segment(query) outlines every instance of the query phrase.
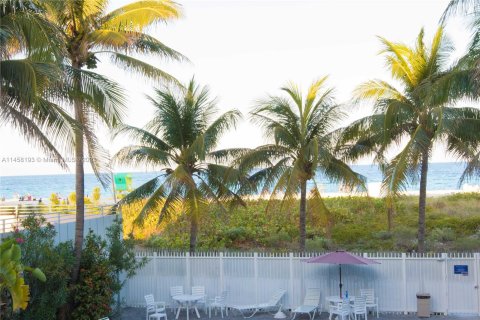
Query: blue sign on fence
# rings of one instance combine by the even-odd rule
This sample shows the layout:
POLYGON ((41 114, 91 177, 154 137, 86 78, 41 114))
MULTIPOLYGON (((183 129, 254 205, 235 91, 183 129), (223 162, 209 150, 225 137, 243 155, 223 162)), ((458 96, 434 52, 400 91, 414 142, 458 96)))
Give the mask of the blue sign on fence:
POLYGON ((454 274, 459 274, 464 276, 468 276, 468 265, 454 265, 454 274))

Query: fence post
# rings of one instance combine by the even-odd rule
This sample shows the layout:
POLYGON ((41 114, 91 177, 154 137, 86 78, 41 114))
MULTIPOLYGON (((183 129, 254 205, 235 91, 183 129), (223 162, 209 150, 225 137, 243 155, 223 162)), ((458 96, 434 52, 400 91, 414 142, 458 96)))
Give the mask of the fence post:
POLYGON ((19 216, 19 209, 17 204, 15 207, 16 226, 18 229, 19 225, 19 219, 18 214, 19 216))
POLYGON ((221 293, 225 290, 224 277, 224 265, 223 256, 224 256, 223 252, 220 252, 219 258, 219 262, 220 282, 220 293, 221 293))
POLYGON ((475 288, 477 295, 477 310, 479 317, 480 315, 480 287, 479 289, 480 281, 480 274, 479 276, 480 268, 480 253, 476 252, 478 253, 474 253, 474 266, 475 288))
POLYGON ((190 252, 186 252, 186 288, 190 288, 191 286, 191 267, 190 262, 191 264, 190 257, 190 252))
POLYGON ((4 218, 2 221, 2 227, 3 233, 1 234, 5 234, 6 232, 6 221, 4 218))
MULTIPOLYGON (((58 236, 58 243, 62 242, 61 241, 61 217, 60 212, 57 212, 57 220, 56 229, 58 236)), ((66 227, 68 231, 68 226, 66 223, 66 227)))
POLYGON ((157 275, 157 268, 158 258, 158 254, 155 250, 153 257, 154 263, 153 262, 154 272, 154 295, 157 296, 158 296, 158 290, 157 292, 158 285, 157 287, 158 282, 157 275))
POLYGON ((408 312, 407 307, 407 282, 406 275, 407 277, 406 268, 406 253, 402 253, 402 277, 403 301, 403 307, 405 316, 408 312))
POLYGON ((258 303, 258 253, 256 252, 254 252, 254 260, 253 258, 254 264, 254 281, 255 299, 255 303, 258 303))
POLYGON ((444 293, 444 300, 443 298, 444 304, 444 315, 448 315, 449 296, 448 283, 448 254, 446 253, 442 253, 442 277, 444 293))
POLYGON ((295 301, 293 301, 294 295, 294 279, 293 260, 293 254, 291 251, 289 254, 289 283, 290 291, 289 289, 290 294, 288 295, 289 297, 289 307, 294 306, 295 301))

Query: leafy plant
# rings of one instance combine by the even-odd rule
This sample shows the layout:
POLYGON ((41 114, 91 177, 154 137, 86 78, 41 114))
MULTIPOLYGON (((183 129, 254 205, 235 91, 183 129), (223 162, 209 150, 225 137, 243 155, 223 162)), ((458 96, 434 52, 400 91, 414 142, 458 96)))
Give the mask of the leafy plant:
POLYGON ((80 268, 79 282, 74 287, 72 296, 74 300, 74 309, 72 313, 72 318, 76 320, 83 320, 98 319, 110 314, 112 310, 114 291, 118 288, 114 273, 110 265, 108 254, 107 242, 90 231, 85 238, 85 246, 80 268))
POLYGON ((25 284, 24 271, 30 272, 37 280, 45 282, 46 278, 43 272, 38 268, 33 268, 25 266, 21 263, 21 249, 20 244, 24 240, 21 238, 3 240, 0 244, 0 292, 7 290, 11 296, 13 305, 12 306, 13 310, 22 309, 26 309, 27 307, 30 296, 29 286, 25 284))
POLYGON ((71 268, 73 264, 72 246, 71 242, 68 242, 55 245, 55 240, 56 234, 54 225, 47 223, 44 217, 37 215, 31 215, 22 221, 23 230, 16 235, 23 238, 21 260, 24 264, 39 266, 49 280, 46 282, 37 282, 32 275, 26 274, 25 279, 26 283, 30 286, 30 297, 29 308, 19 313, 17 318, 26 320, 45 319, 55 319, 58 308, 66 303, 69 295, 68 284, 71 268))

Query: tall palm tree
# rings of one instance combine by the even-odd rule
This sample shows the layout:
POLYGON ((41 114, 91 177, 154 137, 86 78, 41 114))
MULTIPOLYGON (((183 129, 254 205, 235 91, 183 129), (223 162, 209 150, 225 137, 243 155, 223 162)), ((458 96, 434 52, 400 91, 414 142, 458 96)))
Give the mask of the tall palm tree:
POLYGON ((66 52, 59 31, 44 16, 44 11, 40 2, 34 1, 26 1, 0 0, 0 122, 9 124, 19 131, 31 144, 39 146, 42 151, 57 162, 65 169, 67 166, 62 156, 62 152, 73 146, 73 136, 72 132, 75 126, 74 120, 57 104, 60 97, 59 93, 55 91, 57 84, 62 81, 62 75, 57 61, 63 58, 66 52))
POLYGON ((334 128, 343 115, 338 106, 334 101, 333 89, 325 87, 326 76, 313 83, 304 97, 294 83, 280 89, 286 94, 282 96, 270 96, 266 99, 258 102, 255 108, 251 113, 252 120, 260 125, 263 129, 266 136, 274 141, 245 152, 239 159, 241 173, 255 171, 249 178, 250 183, 255 187, 254 191, 264 193, 271 193, 271 201, 282 192, 282 204, 291 203, 300 191, 299 242, 300 250, 305 250, 306 234, 307 190, 308 183, 312 181, 311 196, 312 210, 328 213, 320 194, 315 177, 317 172, 321 173, 330 181, 340 183, 349 188, 364 187, 364 178, 355 172, 343 161, 336 156, 338 146, 336 139, 339 131, 334 128))
POLYGON ((69 60, 63 67, 72 80, 70 84, 74 116, 81 126, 75 134, 76 211, 75 248, 75 262, 72 274, 73 284, 78 278, 83 243, 84 223, 84 155, 86 146, 92 169, 106 187, 109 175, 100 175, 108 169, 108 154, 98 143, 94 126, 99 120, 111 128, 121 123, 125 102, 122 90, 116 83, 98 74, 84 69, 85 67, 94 69, 100 56, 110 56, 112 62, 124 69, 144 75, 154 79, 174 79, 170 75, 142 61, 128 55, 128 53, 145 53, 178 59, 182 56, 154 38, 144 33, 145 28, 160 22, 166 22, 179 16, 178 5, 168 0, 148 0, 131 3, 107 13, 108 0, 56 0, 47 2, 48 16, 61 30, 66 43, 69 60))
POLYGON ((136 220, 138 224, 149 214, 159 212, 159 222, 180 212, 188 216, 190 223, 190 250, 194 251, 196 247, 199 217, 209 203, 217 204, 223 209, 225 204, 244 204, 237 191, 242 180, 237 171, 221 163, 234 154, 235 150, 215 150, 221 136, 231 128, 235 126, 241 115, 237 110, 228 111, 212 121, 212 117, 216 112, 215 100, 209 98, 209 89, 198 86, 192 78, 185 88, 178 86, 175 91, 168 89, 156 91, 156 98, 149 98, 155 108, 154 118, 143 129, 125 125, 121 126, 115 134, 128 134, 139 143, 122 148, 114 157, 114 161, 121 164, 143 165, 160 168, 161 174, 137 188, 120 201, 120 204, 129 203, 143 199, 147 199, 136 220))
POLYGON ((384 172, 382 188, 389 197, 398 195, 411 183, 419 181, 418 250, 425 252, 425 219, 427 180, 429 161, 436 142, 446 142, 448 152, 457 155, 465 150, 465 146, 475 144, 480 137, 480 111, 474 108, 462 108, 452 106, 460 97, 472 97, 467 90, 471 83, 468 72, 457 66, 449 67, 446 62, 452 49, 440 26, 435 34, 429 47, 425 45, 423 28, 419 34, 413 47, 380 38, 384 48, 381 52, 385 56, 387 66, 393 78, 399 85, 398 90, 394 85, 382 80, 371 80, 357 87, 354 93, 356 100, 374 101, 374 113, 353 123, 344 133, 344 141, 355 141, 353 147, 349 149, 349 157, 354 159, 370 153, 375 153, 377 162, 383 164, 384 172), (391 160, 386 160, 386 153, 402 144, 406 143, 391 160))

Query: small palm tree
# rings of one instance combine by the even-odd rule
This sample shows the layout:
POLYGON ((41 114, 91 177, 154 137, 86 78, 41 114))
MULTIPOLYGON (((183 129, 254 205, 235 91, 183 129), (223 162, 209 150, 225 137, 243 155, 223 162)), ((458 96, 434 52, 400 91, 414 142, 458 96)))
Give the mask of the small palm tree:
POLYGON ((364 178, 355 172, 344 162, 335 156, 338 149, 336 138, 338 131, 334 128, 343 115, 333 98, 333 89, 325 87, 326 76, 312 83, 305 98, 294 84, 281 88, 286 96, 270 96, 265 100, 260 101, 251 113, 252 119, 262 127, 267 138, 273 139, 273 142, 245 152, 238 161, 241 172, 247 172, 256 171, 248 178, 255 192, 271 193, 271 202, 278 194, 283 193, 282 207, 285 203, 292 202, 300 191, 299 244, 300 250, 305 250, 306 232, 307 190, 307 183, 312 182, 311 196, 312 210, 329 213, 322 200, 315 177, 318 172, 324 175, 329 181, 340 183, 349 188, 364 187, 364 178))
POLYGON ((150 0, 134 2, 107 13, 108 0, 45 0, 45 5, 50 20, 54 22, 62 32, 70 62, 62 66, 71 81, 66 88, 72 104, 75 118, 81 126, 75 133, 76 211, 75 248, 75 263, 72 272, 73 284, 78 277, 83 243, 84 223, 84 156, 86 147, 93 170, 104 186, 108 185, 109 175, 101 175, 102 172, 108 171, 108 154, 98 143, 94 128, 95 123, 102 122, 112 128, 121 123, 125 104, 123 91, 117 83, 98 74, 83 68, 95 68, 100 56, 110 56, 112 62, 124 69, 141 74, 152 79, 173 81, 173 77, 155 67, 128 55, 128 53, 154 54, 161 57, 181 58, 182 56, 156 39, 143 32, 147 27, 179 17, 179 7, 169 0, 150 0))
POLYGON ((458 98, 470 95, 467 87, 469 87, 468 72, 458 67, 449 68, 446 63, 451 48, 440 26, 437 31, 430 46, 425 46, 423 29, 419 34, 415 46, 411 47, 380 38, 384 47, 382 51, 393 78, 401 85, 401 90, 383 80, 371 80, 359 86, 354 93, 357 100, 369 100, 374 102, 374 114, 354 122, 344 133, 344 142, 356 140, 350 151, 349 158, 356 158, 369 153, 375 153, 377 161, 383 165, 384 176, 382 188, 389 198, 396 196, 411 183, 419 180, 419 190, 418 249, 422 253, 425 249, 425 217, 427 180, 429 160, 435 143, 442 141, 446 143, 448 152, 457 155, 464 151, 466 145, 475 144, 480 137, 480 111, 473 108, 459 108, 451 106, 458 98), (390 160, 386 160, 386 153, 403 142, 407 144, 390 160))
POLYGON ((73 145, 73 137, 72 132, 76 122, 60 107, 55 102, 59 100, 59 93, 54 90, 57 84, 62 81, 61 71, 57 61, 64 58, 65 51, 59 31, 44 16, 44 12, 40 2, 34 1, 26 1, 0 0, 0 115, 0 122, 7 123, 19 131, 31 144, 39 146, 43 152, 57 161, 64 168, 68 168, 60 151, 73 145))
POLYGON ((209 203, 217 204, 223 209, 225 204, 244 204, 238 193, 240 178, 235 170, 220 163, 231 156, 236 150, 215 150, 220 138, 226 131, 235 126, 241 114, 234 110, 225 113, 211 122, 211 118, 216 113, 215 100, 209 98, 209 89, 198 87, 193 78, 185 88, 179 87, 174 90, 156 90, 156 98, 149 98, 155 107, 155 116, 143 129, 125 125, 119 128, 116 134, 126 133, 140 143, 122 148, 114 157, 114 161, 121 164, 145 165, 160 168, 161 174, 137 188, 120 201, 120 205, 137 201, 141 199, 147 199, 136 220, 137 224, 151 213, 159 213, 159 222, 180 212, 188 216, 190 223, 190 250, 194 251, 196 247, 199 219, 209 203))

